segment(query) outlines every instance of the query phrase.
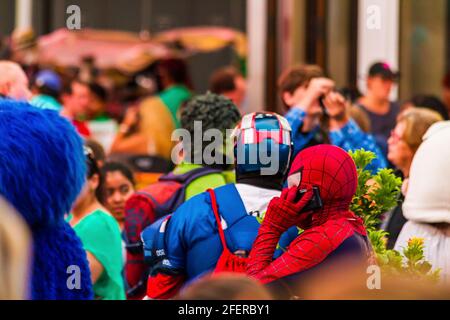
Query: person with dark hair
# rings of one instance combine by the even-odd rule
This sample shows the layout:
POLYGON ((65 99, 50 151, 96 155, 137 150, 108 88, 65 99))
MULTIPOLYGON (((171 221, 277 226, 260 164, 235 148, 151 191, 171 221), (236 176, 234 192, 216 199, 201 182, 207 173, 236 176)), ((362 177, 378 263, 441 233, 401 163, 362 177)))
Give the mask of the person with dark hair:
POLYGON ((97 120, 95 121, 104 120, 108 120, 110 119, 106 114, 105 110, 108 97, 108 93, 102 86, 97 83, 90 83, 89 88, 91 99, 90 103, 87 108, 86 113, 86 117, 90 120, 97 120))
MULTIPOLYGON (((236 105, 228 98, 214 94, 208 93, 204 95, 197 96, 181 107, 180 111, 181 123, 181 128, 186 129, 191 138, 191 142, 183 140, 181 153, 178 156, 182 159, 183 163, 189 163, 206 166, 205 159, 203 156, 205 149, 211 142, 202 140, 202 146, 197 145, 194 140, 195 136, 201 134, 196 126, 196 122, 201 124, 202 128, 202 132, 212 129, 219 130, 226 139, 226 129, 232 129, 236 125, 240 118, 240 114, 237 109, 236 105)), ((223 145, 223 160, 222 164, 216 164, 222 169, 229 169, 226 163, 230 164, 232 160, 227 161, 226 157, 232 155, 227 155, 225 151, 225 146, 223 145)))
POLYGON ((102 201, 106 208, 108 209, 119 224, 121 230, 123 230, 125 218, 125 204, 127 200, 129 200, 135 191, 135 181, 132 170, 125 165, 119 162, 107 162, 101 169, 101 173, 104 178, 104 186, 102 192, 102 201))
POLYGON ((191 86, 186 64, 183 60, 171 58, 159 61, 156 69, 163 91, 156 95, 143 100, 140 104, 138 108, 130 108, 125 116, 124 120, 120 126, 119 131, 112 145, 111 153, 118 153, 160 156, 169 160, 173 146, 171 139, 172 131, 180 127, 179 112, 180 106, 191 98, 191 86))
POLYGON ((157 72, 157 76, 164 90, 176 85, 184 86, 190 90, 192 90, 192 85, 187 66, 185 61, 181 59, 175 58, 169 58, 158 61, 156 68, 157 72))
POLYGON ((67 220, 83 243, 83 247, 86 252, 89 264, 95 299, 108 300, 121 300, 125 299, 125 293, 124 284, 122 276, 123 265, 122 248, 122 242, 119 225, 110 213, 102 205, 98 196, 98 190, 102 190, 103 178, 92 151, 85 146, 85 152, 87 169, 87 180, 82 191, 73 205, 71 212, 67 220))
POLYGON ((106 111, 106 108, 108 100, 108 94, 107 90, 97 83, 89 83, 90 102, 86 111, 87 124, 93 138, 99 142, 105 150, 109 151, 117 132, 117 122, 108 115, 106 111))
POLYGON ((236 68, 232 67, 224 67, 215 71, 211 77, 209 83, 209 90, 213 93, 222 95, 228 98, 233 101, 238 108, 241 108, 246 92, 246 83, 245 79, 242 74, 238 72, 236 68))
POLYGON ((51 70, 42 70, 37 74, 32 87, 32 92, 34 95, 30 102, 33 105, 39 108, 48 109, 60 112, 62 108, 60 101, 60 96, 62 89, 62 81, 59 75, 55 72, 51 70))
POLYGON ((402 108, 403 110, 410 107, 414 107, 425 108, 436 112, 440 114, 444 120, 449 120, 449 114, 445 105, 438 97, 431 95, 416 95, 410 100, 403 104, 402 108))
POLYGON ((82 137, 86 138, 90 137, 91 133, 85 121, 81 120, 86 113, 91 102, 91 98, 90 93, 89 84, 82 82, 78 80, 74 80, 63 87, 63 91, 61 97, 63 103, 63 107, 60 114, 70 120, 77 130, 82 137))
POLYGON ((104 149, 100 143, 93 139, 86 139, 85 141, 85 145, 93 151, 94 157, 95 158, 97 162, 97 166, 101 169, 103 166, 105 162, 106 158, 106 154, 104 149))
POLYGON ((339 91, 347 100, 351 101, 352 104, 362 97, 362 95, 358 88, 356 87, 346 87, 339 89, 339 91))
POLYGON ((332 144, 349 151, 363 148, 376 154, 377 158, 370 164, 369 169, 375 172, 388 165, 385 157, 376 143, 374 137, 361 129, 355 120, 351 118, 351 102, 334 89, 334 81, 325 77, 322 69, 316 65, 299 65, 286 70, 279 79, 279 87, 282 100, 284 104, 290 110, 286 113, 286 118, 291 126, 294 143, 294 156, 305 148, 321 144, 332 144))
POLYGON ((400 111, 400 105, 396 102, 390 101, 390 95, 393 87, 399 76, 398 72, 394 72, 388 64, 383 62, 375 62, 369 69, 367 80, 367 93, 358 100, 358 105, 366 112, 370 119, 372 132, 378 145, 379 145, 384 155, 387 155, 387 141, 391 131, 396 126, 396 119, 400 111))
MULTIPOLYGON (((208 164, 204 162, 203 153, 209 143, 190 145, 187 141, 183 141, 176 155, 180 162, 172 172, 160 178, 158 182, 150 185, 134 194, 126 203, 125 233, 127 241, 127 253, 126 276, 129 287, 128 297, 133 299, 145 297, 147 277, 141 240, 141 232, 149 225, 163 216, 172 213, 184 202, 205 191, 209 188, 219 187, 235 181, 234 173, 229 167, 225 150, 220 150, 221 154, 218 158, 224 162, 208 164), (194 161, 197 156, 200 161, 194 161)), ((199 134, 196 130, 196 122, 201 123, 202 131, 213 129, 219 130, 226 138, 226 130, 234 128, 240 118, 240 113, 232 101, 222 96, 209 93, 194 98, 181 108, 181 126, 191 137, 191 143, 195 135, 199 134)))

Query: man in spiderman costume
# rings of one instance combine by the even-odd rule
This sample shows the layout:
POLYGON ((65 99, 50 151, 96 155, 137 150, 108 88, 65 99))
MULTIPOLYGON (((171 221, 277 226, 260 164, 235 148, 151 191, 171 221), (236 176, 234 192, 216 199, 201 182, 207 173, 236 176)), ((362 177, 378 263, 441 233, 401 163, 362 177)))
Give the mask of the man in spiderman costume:
POLYGON ((353 265, 359 263, 366 268, 371 251, 363 221, 348 209, 357 187, 357 174, 355 164, 349 155, 343 150, 337 147, 328 145, 320 145, 315 147, 308 148, 299 153, 292 164, 288 178, 288 188, 284 189, 280 197, 276 197, 271 201, 247 262, 247 274, 265 284, 270 284, 276 288, 278 284, 283 283, 279 287, 287 287, 290 295, 297 295, 291 290, 298 291, 298 284, 305 275, 319 268, 323 270, 324 266, 331 267, 336 259, 344 259, 353 265), (304 231, 289 246, 286 252, 280 257, 274 260, 272 258, 281 234, 295 225, 304 231))

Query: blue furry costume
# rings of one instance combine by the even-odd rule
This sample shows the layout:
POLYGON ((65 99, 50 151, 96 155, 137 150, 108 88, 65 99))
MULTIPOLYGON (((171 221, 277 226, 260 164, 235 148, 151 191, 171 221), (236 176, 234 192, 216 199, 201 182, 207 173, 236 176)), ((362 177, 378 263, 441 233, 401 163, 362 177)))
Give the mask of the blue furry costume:
POLYGON ((84 299, 92 299, 93 295, 89 268, 85 252, 79 239, 73 230, 64 220, 64 214, 70 210, 85 181, 86 164, 82 146, 82 141, 70 123, 53 111, 37 109, 26 103, 10 100, 0 99, 0 194, 10 202, 24 218, 32 232, 33 240, 33 262, 29 287, 31 299, 38 300, 56 299, 61 300, 84 299), (67 271, 69 266, 78 266, 80 273, 80 288, 69 289, 68 284, 75 284, 68 279, 75 273, 67 271))

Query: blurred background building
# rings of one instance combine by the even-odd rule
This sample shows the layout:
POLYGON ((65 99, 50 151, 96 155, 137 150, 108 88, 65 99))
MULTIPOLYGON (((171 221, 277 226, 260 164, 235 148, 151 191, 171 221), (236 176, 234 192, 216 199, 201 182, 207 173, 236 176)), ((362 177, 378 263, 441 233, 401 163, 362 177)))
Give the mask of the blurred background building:
MULTIPOLYGON (((197 26, 218 26, 231 28, 246 33, 248 44, 246 66, 248 82, 248 105, 251 110, 266 108, 274 110, 279 104, 276 87, 277 77, 284 68, 295 63, 315 63, 321 65, 340 87, 357 87, 364 92, 365 78, 368 66, 378 60, 384 61, 401 72, 398 89, 394 94, 396 98, 405 99, 417 93, 440 95, 442 78, 450 67, 450 0, 235 0, 221 1, 199 0, 69 0, 0 0, 0 35, 7 36, 17 27, 32 27, 38 36, 66 27, 66 10, 69 5, 79 5, 82 13, 82 28, 89 28, 138 32, 150 35, 175 28, 197 26)), ((188 59, 195 89, 200 92, 206 89, 208 79, 213 70, 233 62, 234 54, 232 49, 226 47, 218 51, 193 55, 188 59)))

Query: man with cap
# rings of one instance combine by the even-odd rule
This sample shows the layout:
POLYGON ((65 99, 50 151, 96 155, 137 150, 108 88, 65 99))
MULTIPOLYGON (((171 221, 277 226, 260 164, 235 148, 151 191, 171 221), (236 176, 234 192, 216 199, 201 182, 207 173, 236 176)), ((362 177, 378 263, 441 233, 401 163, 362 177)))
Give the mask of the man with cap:
POLYGON ((34 106, 42 109, 46 109, 53 110, 58 112, 62 109, 62 105, 59 101, 60 95, 62 88, 62 82, 60 76, 52 70, 41 70, 37 75, 33 85, 32 89, 34 96, 30 102, 34 106))
POLYGON ((392 131, 396 124, 396 119, 400 111, 400 105, 397 103, 389 100, 390 94, 393 86, 398 77, 398 73, 393 71, 387 63, 381 62, 377 62, 370 67, 367 79, 367 91, 366 95, 360 98, 358 102, 360 106, 367 114, 371 123, 372 132, 378 144, 386 156, 387 150, 387 141, 390 135, 391 129, 392 131))

